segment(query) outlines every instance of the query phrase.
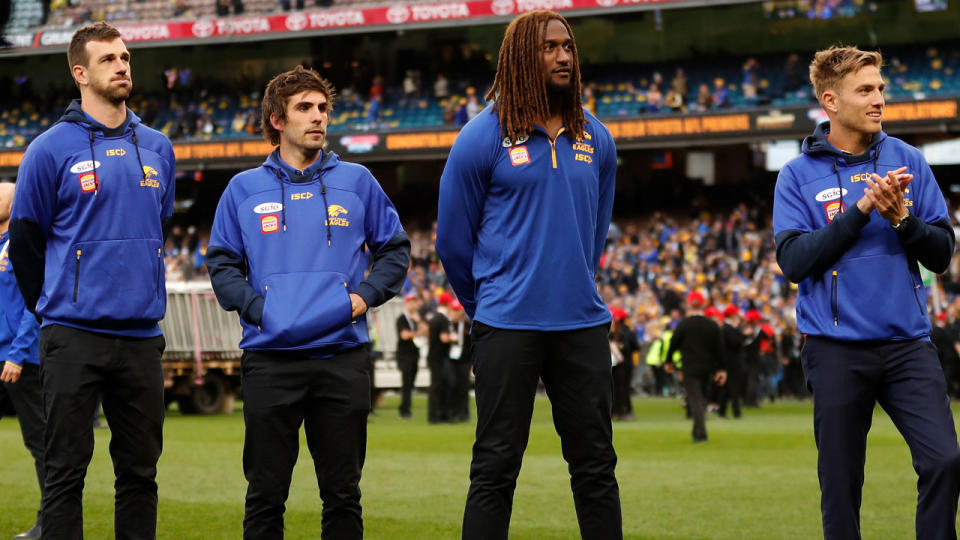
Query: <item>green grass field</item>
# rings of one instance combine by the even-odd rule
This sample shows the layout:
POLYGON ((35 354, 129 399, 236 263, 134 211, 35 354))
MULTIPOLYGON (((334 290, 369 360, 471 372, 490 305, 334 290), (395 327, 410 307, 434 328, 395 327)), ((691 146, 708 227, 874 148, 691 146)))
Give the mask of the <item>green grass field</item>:
MULTIPOLYGON (((679 400, 637 399, 637 421, 615 424, 615 443, 620 458, 618 469, 626 539, 791 539, 820 537, 819 501, 811 402, 785 402, 746 411, 743 420, 708 419, 709 444, 690 444, 690 423, 683 418, 679 400)), ((425 398, 419 395, 413 420, 403 422, 395 415, 396 397, 388 398, 370 424, 367 459, 362 482, 366 539, 457 539, 467 487, 473 424, 429 426, 425 421, 425 398)), ((159 467, 160 496, 158 537, 164 539, 240 538, 245 484, 241 469, 243 427, 242 414, 211 417, 184 416, 171 411, 165 424, 165 448, 159 467)), ((546 399, 538 399, 530 439, 516 493, 510 538, 536 540, 579 538, 566 469, 546 399)), ((907 447, 886 415, 878 408, 869 441, 862 516, 863 536, 872 539, 913 538, 916 478, 907 447)), ((0 422, 0 540, 32 525, 38 497, 31 461, 22 443, 16 422, 9 419, 0 422)), ((85 532, 88 539, 112 538, 112 470, 108 452, 109 430, 97 430, 97 448, 88 473, 84 496, 85 532)), ((310 458, 303 442, 286 514, 287 539, 319 538, 319 501, 310 458)))

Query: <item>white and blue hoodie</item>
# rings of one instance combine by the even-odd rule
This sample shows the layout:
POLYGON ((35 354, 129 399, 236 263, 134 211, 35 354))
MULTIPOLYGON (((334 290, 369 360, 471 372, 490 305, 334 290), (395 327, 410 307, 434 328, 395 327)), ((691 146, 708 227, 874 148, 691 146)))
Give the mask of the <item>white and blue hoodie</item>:
POLYGON ((615 144, 606 126, 586 111, 586 137, 580 141, 562 129, 554 142, 540 126, 522 140, 514 141, 502 137, 500 122, 491 105, 464 126, 452 147, 440 181, 436 247, 451 285, 471 319, 498 328, 550 331, 586 328, 611 322, 611 315, 598 292, 595 280, 612 213, 617 162, 615 144))
POLYGON ((9 254, 27 309, 41 317, 43 326, 59 324, 95 332, 141 338, 161 335, 157 322, 164 317, 166 302, 163 251, 165 223, 172 217, 175 193, 175 162, 171 142, 161 133, 141 124, 139 118, 128 109, 126 121, 114 130, 97 123, 82 110, 79 100, 73 101, 60 121, 31 142, 21 160, 11 218, 9 254))
POLYGON ((847 341, 901 341, 927 337, 931 331, 926 306, 926 295, 917 262, 939 274, 947 269, 953 252, 954 236, 944 199, 932 172, 919 150, 882 132, 875 135, 866 152, 857 156, 836 149, 826 138, 829 122, 819 125, 814 134, 804 140, 801 155, 790 161, 781 171, 776 185, 773 218, 778 263, 788 279, 799 284, 797 307, 798 326, 801 333, 847 341), (866 216, 856 207, 871 172, 882 176, 904 165, 914 177, 904 194, 910 216, 901 230, 895 230, 875 210, 866 216))
POLYGON ((218 204, 207 252, 207 263, 216 295, 223 309, 239 311, 243 334, 239 347, 245 350, 295 351, 315 357, 324 357, 369 342, 365 315, 353 320, 349 293, 359 294, 370 308, 381 305, 401 290, 409 263, 410 244, 393 205, 371 173, 361 165, 340 161, 336 153, 326 153, 306 170, 297 171, 283 162, 275 150, 260 167, 239 173, 229 183, 218 204), (372 254, 372 267, 367 278, 363 276, 368 267, 365 245, 372 254))

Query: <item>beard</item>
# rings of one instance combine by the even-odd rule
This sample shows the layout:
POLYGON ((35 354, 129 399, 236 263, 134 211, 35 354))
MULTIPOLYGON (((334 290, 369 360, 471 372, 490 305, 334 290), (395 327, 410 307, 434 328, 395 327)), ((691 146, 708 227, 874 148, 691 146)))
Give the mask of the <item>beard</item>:
POLYGON ((96 94, 113 104, 117 105, 125 102, 129 97, 132 91, 132 79, 128 79, 131 83, 125 87, 119 87, 115 86, 109 81, 103 85, 95 85, 93 88, 96 94))
POLYGON ((550 80, 546 80, 546 86, 547 94, 552 97, 565 97, 572 95, 573 87, 572 80, 563 84, 557 84, 550 80))

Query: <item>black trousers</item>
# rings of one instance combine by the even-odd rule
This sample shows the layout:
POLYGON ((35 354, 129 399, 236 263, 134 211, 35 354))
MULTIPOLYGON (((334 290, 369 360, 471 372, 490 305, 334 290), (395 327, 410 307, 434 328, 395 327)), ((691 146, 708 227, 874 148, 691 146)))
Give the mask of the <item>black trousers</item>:
POLYGON ((448 360, 445 371, 445 391, 447 410, 446 416, 448 420, 455 422, 464 422, 470 419, 469 404, 469 387, 470 363, 467 358, 455 359, 448 360))
POLYGON ((15 383, 4 383, 5 388, 13 404, 18 418, 23 439, 25 446, 33 458, 37 476, 39 489, 42 497, 45 476, 44 445, 44 434, 45 424, 40 380, 39 365, 24 362, 19 380, 15 383))
POLYGON ((450 360, 447 358, 432 358, 428 357, 428 366, 430 373, 430 384, 428 392, 428 421, 432 423, 439 422, 444 422, 448 420, 448 397, 447 386, 445 378, 446 365, 450 360))
POLYGON ((622 363, 616 365, 612 367, 613 387, 613 397, 612 412, 616 415, 627 415, 633 413, 631 398, 631 386, 634 369, 634 365, 631 358, 625 358, 622 363))
POLYGON ((162 430, 165 412, 161 358, 165 345, 164 338, 129 338, 89 332, 58 325, 50 325, 41 329, 39 346, 41 362, 40 374, 46 419, 45 434, 45 461, 46 471, 42 508, 43 538, 48 539, 82 539, 82 494, 86 470, 94 450, 93 419, 99 396, 111 430, 110 452, 115 474, 115 538, 120 539, 156 539, 157 502, 156 465, 162 450, 162 430))
POLYGON ((568 463, 581 537, 585 539, 619 540, 623 538, 619 490, 615 474, 617 457, 613 447, 611 414, 612 384, 607 325, 584 329, 554 332, 503 330, 474 321, 472 337, 478 420, 462 534, 462 539, 507 539, 514 491, 528 437, 538 380, 542 380, 552 404, 554 425, 560 437, 563 456, 568 463))
POLYGON ((304 425, 307 442, 313 461, 323 507, 321 514, 322 539, 361 539, 363 535, 359 482, 365 457, 370 397, 367 349, 362 346, 324 359, 315 359, 293 353, 270 351, 244 351, 242 358, 242 382, 244 401, 245 438, 243 456, 243 468, 248 484, 243 525, 243 537, 248 540, 282 539, 284 532, 284 512, 293 470, 299 454, 300 426, 304 425))
POLYGON ((916 538, 926 540, 957 538, 955 527, 960 489, 960 450, 943 374, 934 344, 925 339, 903 342, 841 342, 812 336, 807 339, 802 352, 802 361, 808 385, 814 394, 814 428, 818 452, 818 468, 824 536, 826 540, 860 538, 859 520, 867 435, 871 426, 875 403, 880 404, 904 437, 910 449, 914 468, 918 475, 918 501, 916 519, 916 538))
POLYGON ((415 357, 398 357, 397 362, 398 367, 401 373, 401 401, 399 407, 399 412, 401 416, 407 417, 411 415, 411 410, 412 394, 418 369, 419 358, 415 357))
POLYGON ((742 408, 744 379, 744 375, 742 369, 727 369, 727 379, 725 385, 718 388, 719 401, 718 406, 718 415, 721 417, 726 417, 728 404, 732 407, 734 418, 740 418, 742 414, 742 408))
POLYGON ((694 441, 707 441, 707 435, 705 419, 706 407, 706 395, 710 380, 708 376, 695 376, 684 373, 683 380, 683 386, 686 394, 688 415, 692 418, 693 422, 692 437, 694 441))

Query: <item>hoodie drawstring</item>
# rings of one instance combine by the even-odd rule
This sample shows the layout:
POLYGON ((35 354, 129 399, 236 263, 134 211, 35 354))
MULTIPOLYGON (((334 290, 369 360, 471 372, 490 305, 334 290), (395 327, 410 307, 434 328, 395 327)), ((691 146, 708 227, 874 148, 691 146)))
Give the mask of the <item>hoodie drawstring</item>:
POLYGON ((325 216, 325 222, 327 231, 328 247, 332 247, 332 237, 330 221, 329 208, 327 202, 326 193, 326 189, 325 185, 323 181, 322 175, 318 169, 317 173, 319 177, 321 189, 321 194, 323 201, 325 216))
MULTIPOLYGON (((838 166, 838 158, 834 156, 833 166, 833 170, 836 176, 838 183, 839 196, 842 204, 843 197, 842 179, 839 173, 838 166)), ((878 174, 878 162, 880 150, 880 144, 878 143, 874 150, 874 155, 872 161, 874 174, 878 174)), ((844 213, 844 205, 841 204, 840 212, 844 213)))
POLYGON ((89 138, 89 145, 91 161, 91 165, 93 169, 94 178, 95 186, 95 190, 94 195, 96 196, 99 192, 100 188, 100 184, 97 169, 97 163, 95 158, 94 145, 95 135, 93 129, 88 128, 89 138))
POLYGON ((285 232, 286 230, 285 214, 286 202, 285 195, 284 182, 283 178, 279 169, 275 169, 276 175, 281 187, 281 211, 282 231, 285 232))
MULTIPOLYGON (((321 188, 320 192, 323 202, 324 221, 326 226, 327 232, 328 247, 332 247, 332 231, 330 222, 329 209, 326 196, 326 187, 323 181, 321 169, 333 155, 325 152, 324 156, 316 170, 315 175, 319 180, 321 188)), ((286 223, 285 214, 286 206, 285 185, 284 176, 281 172, 281 168, 276 168, 275 173, 278 181, 281 187, 281 214, 282 230, 286 232, 286 223)))
POLYGON ((142 180, 147 180, 147 175, 142 161, 138 143, 138 138, 135 131, 135 128, 131 124, 132 140, 134 145, 141 174, 142 180))

